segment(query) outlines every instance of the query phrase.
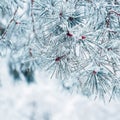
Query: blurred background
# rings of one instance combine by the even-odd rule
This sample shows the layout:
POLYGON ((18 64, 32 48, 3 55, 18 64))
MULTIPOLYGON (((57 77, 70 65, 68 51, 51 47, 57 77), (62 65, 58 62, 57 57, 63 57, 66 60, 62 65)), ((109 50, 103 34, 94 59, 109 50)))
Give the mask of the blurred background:
POLYGON ((120 120, 120 116, 119 112, 120 110, 120 106, 119 101, 112 100, 110 103, 106 101, 105 103, 101 100, 93 100, 89 98, 87 98, 79 94, 63 90, 59 83, 59 81, 52 79, 50 79, 46 73, 40 71, 27 71, 26 73, 22 73, 20 78, 19 79, 19 74, 9 62, 9 57, 4 57, 6 58, 0 58, 0 120, 105 120, 120 120), (31 76, 32 75, 34 74, 34 78, 33 78, 29 76, 29 72, 31 72, 31 76), (32 78, 30 81, 29 77, 32 78))

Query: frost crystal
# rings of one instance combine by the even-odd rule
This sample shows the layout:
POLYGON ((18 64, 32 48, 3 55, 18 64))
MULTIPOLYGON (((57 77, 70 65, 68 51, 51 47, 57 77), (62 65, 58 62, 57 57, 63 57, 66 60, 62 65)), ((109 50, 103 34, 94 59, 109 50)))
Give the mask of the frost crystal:
MULTIPOLYGON (((54 77, 60 80, 64 88, 74 91, 77 89, 84 94, 88 96, 92 96, 96 97, 98 96, 102 98, 109 96, 110 99, 115 96, 119 97, 120 65, 120 0, 55 0, 20 0, 3 0, 0 4, 0 17, 1 21, 0 26, 0 55, 5 55, 8 48, 11 52, 10 53, 12 61, 11 64, 16 64, 21 72, 25 75, 26 74, 31 77, 30 82, 31 81, 33 72, 35 69, 46 70, 50 72, 52 77, 54 77)), ((17 72, 16 69, 12 72, 17 72)))

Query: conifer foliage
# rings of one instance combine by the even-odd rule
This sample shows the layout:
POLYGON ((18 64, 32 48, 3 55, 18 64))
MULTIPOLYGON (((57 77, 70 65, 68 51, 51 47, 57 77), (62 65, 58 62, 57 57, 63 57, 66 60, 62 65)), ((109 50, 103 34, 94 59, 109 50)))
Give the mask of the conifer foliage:
POLYGON ((10 55, 11 63, 15 64, 24 75, 27 74, 31 79, 30 74, 37 69, 42 70, 49 72, 52 78, 57 78, 65 89, 69 90, 82 92, 84 95, 89 96, 99 97, 103 99, 107 97, 112 98, 119 98, 120 92, 120 27, 120 0, 3 0, 0 4, 0 55, 3 56, 10 50, 10 55), (27 72, 22 72, 27 70, 27 72))

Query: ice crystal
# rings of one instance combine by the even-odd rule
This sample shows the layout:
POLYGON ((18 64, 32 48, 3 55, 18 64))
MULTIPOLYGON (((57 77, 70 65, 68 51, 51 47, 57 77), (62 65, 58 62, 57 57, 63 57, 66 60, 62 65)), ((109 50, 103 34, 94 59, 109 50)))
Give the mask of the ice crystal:
MULTIPOLYGON (((99 96, 103 98, 106 96, 117 96, 118 92, 120 88, 114 84, 116 80, 119 85, 120 75, 120 34, 120 0, 55 0, 27 0, 23 1, 15 0, 5 0, 0 3, 0 18, 2 23, 0 25, 0 55, 6 54, 7 49, 10 49, 12 58, 14 64, 19 64, 19 68, 25 76, 27 74, 30 79, 30 74, 32 74, 35 69, 46 70, 50 72, 52 77, 59 79, 65 88, 68 88, 74 90, 75 86, 84 94, 88 96, 99 96), (21 66, 26 66, 23 71, 21 66), (3 51, 1 50, 6 49, 3 51)), ((15 74, 17 74, 15 68, 14 70, 15 74)), ((15 78, 19 76, 18 74, 15 78)))

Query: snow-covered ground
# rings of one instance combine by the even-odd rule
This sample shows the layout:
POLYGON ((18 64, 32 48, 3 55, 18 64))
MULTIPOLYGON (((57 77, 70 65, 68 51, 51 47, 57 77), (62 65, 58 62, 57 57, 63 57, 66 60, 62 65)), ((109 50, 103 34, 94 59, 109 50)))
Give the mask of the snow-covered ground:
POLYGON ((8 72, 7 65, 5 59, 0 59, 0 81, 1 79, 0 86, 0 120, 120 120, 120 115, 119 113, 120 109, 120 105, 119 101, 112 101, 109 103, 102 103, 104 102, 98 100, 94 101, 80 95, 76 94, 70 94, 61 89, 60 85, 54 80, 48 78, 46 74, 41 72, 36 72, 36 76, 37 80, 36 83, 29 85, 23 81, 18 83, 14 83, 8 72))

